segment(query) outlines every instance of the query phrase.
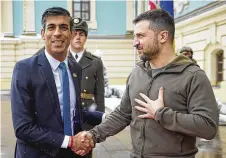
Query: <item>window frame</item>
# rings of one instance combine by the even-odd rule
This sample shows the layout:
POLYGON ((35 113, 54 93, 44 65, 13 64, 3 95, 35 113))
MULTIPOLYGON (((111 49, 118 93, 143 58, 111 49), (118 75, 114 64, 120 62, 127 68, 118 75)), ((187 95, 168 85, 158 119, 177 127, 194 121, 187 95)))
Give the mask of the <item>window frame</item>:
POLYGON ((220 85, 220 84, 224 79, 223 72, 224 74, 224 53, 225 52, 221 51, 217 53, 216 56, 216 84, 219 85, 220 85), (221 59, 220 57, 221 55, 221 59), (219 66, 220 64, 220 68, 219 66), (221 72, 220 70, 221 68, 221 72))
MULTIPOLYGON (((92 0, 88 1, 90 2, 90 11, 89 9, 90 13, 90 20, 88 21, 86 21, 88 25, 89 29, 97 29, 97 25, 96 14, 96 0, 92 0)), ((69 4, 68 7, 70 11, 71 9, 71 15, 74 16, 76 16, 76 14, 74 15, 74 2, 76 2, 76 0, 72 0, 68 2, 70 3, 69 4)))
POLYGON ((72 9, 73 11, 73 17, 75 17, 76 13, 80 13, 80 17, 78 17, 86 21, 90 21, 91 17, 90 14, 91 16, 90 11, 91 8, 90 3, 92 2, 88 1, 84 1, 80 0, 81 1, 73 1, 72 9), (76 10, 75 12, 75 6, 74 8, 75 5, 76 4, 80 5, 79 10, 76 10), (88 14, 88 18, 86 20, 83 16, 83 12, 84 13, 88 14), (88 7, 88 10, 83 10, 83 6, 85 6, 85 3, 88 7))

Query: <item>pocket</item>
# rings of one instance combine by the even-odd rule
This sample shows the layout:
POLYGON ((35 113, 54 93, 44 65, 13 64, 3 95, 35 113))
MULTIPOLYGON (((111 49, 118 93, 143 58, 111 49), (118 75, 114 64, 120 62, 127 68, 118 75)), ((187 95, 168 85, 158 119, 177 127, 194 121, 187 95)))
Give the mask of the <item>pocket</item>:
MULTIPOLYGON (((173 132, 168 130, 164 128, 160 125, 158 124, 152 123, 152 128, 146 129, 146 132, 144 133, 148 133, 150 134, 146 136, 145 145, 145 150, 143 151, 147 152, 144 154, 156 154, 160 155, 165 154, 173 155, 176 154, 181 153, 182 149, 182 144, 184 137, 183 135, 177 132, 173 132)), ((150 128, 150 125, 149 126, 150 128)))

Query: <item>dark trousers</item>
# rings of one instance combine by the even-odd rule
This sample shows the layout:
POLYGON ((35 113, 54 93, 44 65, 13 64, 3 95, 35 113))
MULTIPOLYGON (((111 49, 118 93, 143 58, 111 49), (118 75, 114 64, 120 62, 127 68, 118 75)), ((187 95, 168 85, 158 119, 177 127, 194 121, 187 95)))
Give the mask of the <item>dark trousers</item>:
POLYGON ((76 154, 72 151, 69 149, 65 149, 61 148, 56 156, 56 158, 86 158, 82 156, 80 156, 76 154))
POLYGON ((92 150, 91 152, 84 156, 80 156, 76 154, 72 151, 69 149, 65 149, 61 148, 55 158, 92 158, 92 150))

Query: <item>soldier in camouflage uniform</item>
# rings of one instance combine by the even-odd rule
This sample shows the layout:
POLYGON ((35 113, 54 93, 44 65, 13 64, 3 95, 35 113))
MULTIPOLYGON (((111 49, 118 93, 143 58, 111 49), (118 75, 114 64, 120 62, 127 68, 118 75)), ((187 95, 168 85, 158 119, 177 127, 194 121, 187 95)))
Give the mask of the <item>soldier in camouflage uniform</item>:
MULTIPOLYGON (((104 88, 103 64, 101 59, 98 57, 85 50, 84 46, 87 38, 88 32, 88 27, 87 23, 79 18, 75 18, 74 21, 73 29, 72 34, 72 39, 70 44, 69 53, 69 58, 71 58, 76 61, 81 65, 82 69, 81 93, 81 99, 83 108, 87 109, 88 110, 95 110, 103 112, 105 112, 104 88)), ((85 130, 91 129, 93 127, 89 125, 85 123, 84 122, 83 126, 85 130)), ((85 157, 90 158, 92 157, 92 152, 91 152, 85 157)))

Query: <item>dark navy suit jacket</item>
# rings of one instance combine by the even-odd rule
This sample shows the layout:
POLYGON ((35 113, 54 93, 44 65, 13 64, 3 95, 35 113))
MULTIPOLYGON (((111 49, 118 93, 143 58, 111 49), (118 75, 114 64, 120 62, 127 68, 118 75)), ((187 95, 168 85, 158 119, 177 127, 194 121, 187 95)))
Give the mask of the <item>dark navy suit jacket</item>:
MULTIPOLYGON (((58 153, 64 139, 63 122, 62 120, 58 95, 51 67, 46 57, 43 48, 38 54, 30 58, 17 62, 14 69, 11 87, 11 102, 13 125, 17 139, 15 153, 15 158, 45 158, 54 157, 58 153)), ((80 91, 81 79, 81 67, 75 62, 69 59, 69 67, 75 88, 76 94, 76 103, 79 108, 80 118, 80 122, 87 122, 92 125, 96 125, 100 123, 102 118, 103 113, 99 112, 89 112, 81 109, 80 91)), ((83 127, 76 127, 75 131, 80 131, 83 127)))

